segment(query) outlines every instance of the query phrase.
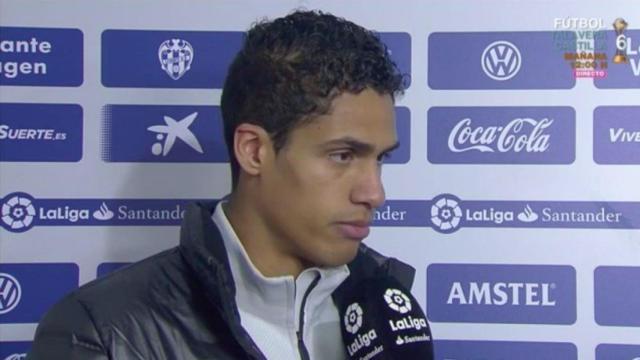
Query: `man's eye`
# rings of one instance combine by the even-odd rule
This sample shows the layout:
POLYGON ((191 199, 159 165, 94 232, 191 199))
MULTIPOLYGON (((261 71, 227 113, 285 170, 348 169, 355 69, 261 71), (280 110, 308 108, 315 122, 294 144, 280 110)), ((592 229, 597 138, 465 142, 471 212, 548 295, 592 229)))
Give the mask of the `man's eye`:
POLYGON ((386 162, 391 156, 391 154, 389 153, 385 153, 378 156, 377 160, 379 164, 382 164, 386 162))
POLYGON ((344 151, 342 152, 337 152, 329 154, 329 158, 334 161, 338 163, 346 163, 352 160, 353 158, 353 153, 348 151, 344 151))

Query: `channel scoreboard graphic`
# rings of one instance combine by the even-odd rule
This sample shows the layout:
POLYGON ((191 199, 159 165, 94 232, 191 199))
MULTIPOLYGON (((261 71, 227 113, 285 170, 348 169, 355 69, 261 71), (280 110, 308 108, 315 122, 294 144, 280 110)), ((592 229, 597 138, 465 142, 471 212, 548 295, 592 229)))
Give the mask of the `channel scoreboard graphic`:
MULTIPOLYGON (((568 16, 559 9, 534 3, 468 2, 462 7, 438 0, 428 5, 420 1, 380 2, 373 8, 313 0, 304 5, 332 12, 374 29, 405 78, 406 93, 395 101, 396 128, 400 145, 382 167, 387 200, 372 213, 373 230, 369 240, 376 250, 403 260, 417 269, 413 293, 423 307, 434 332, 436 360, 558 359, 581 360, 640 359, 640 260, 638 245, 640 241, 640 107, 636 92, 640 85, 640 10, 615 3, 581 2, 581 17, 568 16)), ((26 359, 36 325, 47 310, 73 289, 177 243, 176 233, 190 202, 215 201, 228 194, 229 163, 219 99, 229 65, 241 47, 251 23, 291 12, 280 3, 248 0, 241 10, 231 0, 182 6, 163 0, 150 4, 129 4, 126 17, 116 0, 89 5, 66 0, 39 8, 14 0, 0 2, 0 316, 0 360, 26 359)), ((353 307, 346 325, 357 331, 358 309, 353 307)))

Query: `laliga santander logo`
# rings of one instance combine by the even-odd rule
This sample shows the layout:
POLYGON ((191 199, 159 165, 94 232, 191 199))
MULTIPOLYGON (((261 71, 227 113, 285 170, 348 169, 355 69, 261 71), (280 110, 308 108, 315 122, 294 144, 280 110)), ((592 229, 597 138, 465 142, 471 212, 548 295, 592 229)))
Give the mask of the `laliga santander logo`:
POLYGON ((362 321, 363 311, 361 307, 360 307, 358 303, 352 303, 347 309, 344 318, 344 322, 345 328, 349 333, 353 334, 357 333, 362 325, 362 321))
POLYGON ((459 227, 462 216, 462 210, 459 205, 460 201, 457 197, 449 194, 444 194, 434 198, 431 208, 430 218, 435 230, 444 233, 450 233, 455 231, 459 227))
POLYGON ((353 340, 350 344, 346 345, 347 350, 350 356, 352 356, 361 350, 370 347, 377 338, 377 334, 374 328, 356 335, 362 326, 363 320, 363 311, 358 303, 353 303, 345 310, 344 322, 345 330, 349 333, 354 335, 353 340))
POLYGON ((1 213, 2 217, 2 225, 8 230, 14 232, 23 232, 29 229, 32 225, 36 212, 33 202, 33 198, 29 195, 25 193, 12 193, 2 201, 1 213))
POLYGON ((397 289, 388 288, 384 295, 384 299, 390 308, 402 314, 404 314, 411 311, 412 307, 410 299, 401 291, 397 289))
POLYGON ((68 200, 58 199, 40 199, 36 206, 36 200, 29 194, 22 192, 14 192, 5 196, 1 201, 1 214, 0 225, 5 229, 11 232, 20 233, 30 230, 34 225, 47 225, 51 224, 60 225, 71 225, 80 222, 80 224, 92 221, 92 218, 99 221, 107 221, 115 218, 115 213, 111 211, 104 200, 97 210, 91 212, 91 209, 73 204, 71 199, 69 204, 63 204, 68 200))
MULTIPOLYGON (((391 309, 403 315, 409 313, 412 309, 411 299, 404 293, 396 288, 388 288, 384 294, 384 298, 390 309, 391 309)), ((418 331, 429 328, 425 318, 418 317, 414 318, 411 314, 405 317, 396 319, 389 319, 388 323, 392 332, 418 331)), ((403 337, 399 335, 396 339, 395 343, 400 346, 409 343, 427 341, 431 339, 425 332, 419 335, 410 337, 406 336, 403 337)))
POLYGON ((174 80, 178 80, 189 70, 194 57, 194 50, 190 43, 182 39, 171 39, 163 42, 158 49, 158 56, 162 69, 174 80))

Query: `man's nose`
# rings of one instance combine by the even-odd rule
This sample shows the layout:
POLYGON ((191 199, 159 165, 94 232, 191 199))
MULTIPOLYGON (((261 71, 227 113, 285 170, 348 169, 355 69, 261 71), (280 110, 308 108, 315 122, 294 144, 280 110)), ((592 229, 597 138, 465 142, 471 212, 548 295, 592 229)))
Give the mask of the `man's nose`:
POLYGON ((366 168, 361 169, 357 175, 357 181, 352 192, 352 202, 360 204, 364 204, 371 209, 381 206, 385 200, 385 194, 383 185, 381 179, 381 169, 379 164, 376 162, 372 165, 367 165, 366 168))

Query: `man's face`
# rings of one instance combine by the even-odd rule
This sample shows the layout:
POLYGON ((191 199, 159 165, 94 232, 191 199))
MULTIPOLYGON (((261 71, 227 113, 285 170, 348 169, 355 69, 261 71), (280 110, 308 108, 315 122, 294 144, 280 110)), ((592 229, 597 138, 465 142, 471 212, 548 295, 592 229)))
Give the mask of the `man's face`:
POLYGON ((335 266, 347 263, 355 257, 359 244, 369 233, 369 225, 375 208, 384 203, 385 195, 381 180, 381 165, 388 153, 397 145, 393 102, 389 95, 380 95, 369 88, 358 94, 344 93, 334 99, 330 112, 292 130, 286 144, 263 170, 261 192, 264 196, 263 214, 272 240, 281 252, 297 259, 305 266, 335 266))

